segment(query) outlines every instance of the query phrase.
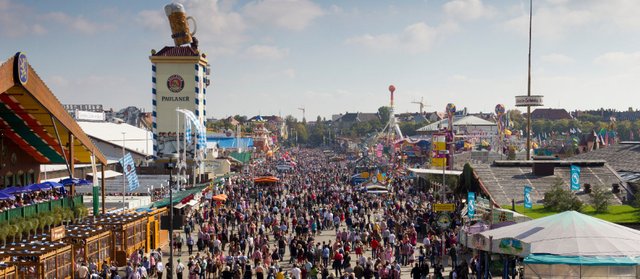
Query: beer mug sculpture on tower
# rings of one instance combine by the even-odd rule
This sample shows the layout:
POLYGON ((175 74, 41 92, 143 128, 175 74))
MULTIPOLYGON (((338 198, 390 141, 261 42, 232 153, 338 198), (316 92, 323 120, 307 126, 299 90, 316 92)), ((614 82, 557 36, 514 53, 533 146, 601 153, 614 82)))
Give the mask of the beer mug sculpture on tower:
POLYGON ((183 5, 178 3, 170 3, 172 4, 167 4, 164 8, 169 21, 172 33, 172 37, 176 46, 192 43, 193 39, 192 38, 195 34, 197 29, 196 22, 194 18, 186 15, 185 9, 183 5), (190 32, 189 26, 187 22, 190 18, 193 23, 193 32, 190 32))

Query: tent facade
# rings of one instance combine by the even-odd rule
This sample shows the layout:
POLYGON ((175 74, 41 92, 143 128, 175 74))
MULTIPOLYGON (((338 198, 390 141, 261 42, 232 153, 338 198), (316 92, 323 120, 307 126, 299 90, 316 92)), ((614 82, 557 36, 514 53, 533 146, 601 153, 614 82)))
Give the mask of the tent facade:
POLYGON ((525 258, 525 278, 638 278, 640 274, 640 231, 632 229, 596 218, 573 211, 568 211, 562 213, 526 222, 478 233, 473 238, 491 242, 486 245, 476 245, 473 248, 489 251, 483 247, 491 247, 494 242, 498 242, 504 239, 514 239, 530 245, 530 252, 525 258))

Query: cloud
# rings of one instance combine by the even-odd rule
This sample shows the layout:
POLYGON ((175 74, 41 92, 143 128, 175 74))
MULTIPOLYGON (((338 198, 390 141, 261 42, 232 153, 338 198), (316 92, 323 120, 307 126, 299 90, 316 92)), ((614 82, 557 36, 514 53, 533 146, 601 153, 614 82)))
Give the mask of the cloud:
POLYGON ((15 38, 34 34, 38 35, 46 33, 46 29, 34 20, 28 20, 31 19, 38 19, 37 13, 29 7, 6 0, 0 0, 0 34, 4 35, 11 38, 15 38))
POLYGON ((608 66, 640 66, 640 52, 627 53, 623 52, 610 52, 602 54, 594 59, 594 63, 599 65, 608 66))
MULTIPOLYGON (((543 6, 535 10, 533 17, 532 30, 534 36, 540 36, 547 39, 555 39, 562 38, 566 33, 579 27, 586 26, 589 22, 593 20, 594 14, 588 10, 572 10, 564 6, 554 7, 543 6)), ((507 29, 518 33, 528 37, 529 21, 528 7, 520 16, 510 19, 504 23, 507 29)))
POLYGON ((243 9, 243 14, 256 23, 273 25, 282 28, 293 30, 302 30, 316 18, 324 15, 324 11, 317 5, 311 1, 307 0, 260 0, 247 4, 243 9))
MULTIPOLYGON (((222 55, 237 53, 237 47, 247 40, 245 33, 247 26, 242 15, 234 11, 230 1, 223 1, 219 0, 209 1, 186 0, 182 3, 188 16, 192 16, 196 21, 196 36, 203 46, 211 45, 216 47, 206 47, 207 55, 222 55)), ((162 9, 155 9, 153 10, 144 10, 139 12, 137 18, 137 22, 146 29, 161 32, 170 33, 170 28, 167 17, 162 9)), ((191 21, 189 21, 191 31, 194 31, 191 21)))
POLYGON ((144 10, 139 12, 135 20, 145 28, 156 31, 162 30, 168 27, 168 22, 167 18, 164 13, 160 10, 144 10))
POLYGON ((246 49, 245 54, 249 57, 260 59, 276 60, 281 59, 288 55, 289 51, 288 49, 284 49, 278 48, 274 46, 262 45, 252 45, 246 49))
MULTIPOLYGON (((637 16, 637 11, 640 10, 640 1, 626 0, 610 0, 606 1, 592 0, 571 1, 565 0, 549 0, 547 1, 534 1, 533 22, 533 30, 534 36, 539 36, 546 39, 558 39, 563 38, 574 32, 581 32, 596 29, 617 32, 621 30, 630 31, 640 31, 640 17, 637 16)), ((520 11, 518 15, 509 19, 504 22, 504 26, 509 30, 514 31, 525 36, 528 34, 529 9, 528 5, 520 6, 520 11)))
POLYGON ((456 19, 465 20, 473 20, 481 18, 485 18, 493 16, 495 12, 494 8, 483 4, 482 0, 453 0, 448 2, 443 5, 443 10, 448 16, 456 19))
POLYGON ((65 13, 61 12, 53 12, 42 15, 42 18, 48 21, 60 24, 67 27, 74 31, 84 34, 95 34, 101 31, 108 30, 113 30, 115 27, 109 24, 104 24, 98 23, 88 20, 82 16, 71 16, 65 13))
POLYGON ((361 45, 368 48, 379 51, 392 50, 397 50, 406 51, 415 54, 429 51, 432 46, 442 35, 446 31, 453 30, 454 26, 444 25, 437 27, 432 27, 423 22, 419 22, 408 26, 399 34, 386 34, 374 35, 368 34, 351 38, 347 40, 347 43, 361 45))
POLYGON ((288 68, 290 69, 285 69, 282 73, 284 76, 289 78, 292 79, 296 77, 296 73, 295 69, 294 69, 288 68))
POLYGON ((547 63, 554 64, 569 64, 574 62, 574 59, 565 55, 556 53, 550 53, 552 54, 543 55, 541 58, 542 61, 547 63))

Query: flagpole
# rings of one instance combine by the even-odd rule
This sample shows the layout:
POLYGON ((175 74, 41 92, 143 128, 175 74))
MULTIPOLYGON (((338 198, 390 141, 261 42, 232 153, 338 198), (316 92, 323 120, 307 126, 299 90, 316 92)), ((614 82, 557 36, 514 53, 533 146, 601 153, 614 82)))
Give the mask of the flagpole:
POLYGON ((123 169, 122 173, 123 177, 123 184, 122 203, 122 207, 123 213, 125 210, 125 205, 126 185, 126 175, 125 156, 125 150, 126 136, 125 138, 126 132, 122 132, 123 137, 122 152, 122 164, 121 164, 123 169))

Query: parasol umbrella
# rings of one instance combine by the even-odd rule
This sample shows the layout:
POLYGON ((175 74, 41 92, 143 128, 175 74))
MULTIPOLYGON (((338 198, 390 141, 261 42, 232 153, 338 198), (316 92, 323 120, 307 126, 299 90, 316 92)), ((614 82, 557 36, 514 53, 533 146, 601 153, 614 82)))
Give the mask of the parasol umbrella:
POLYGON ((15 196, 13 195, 2 192, 0 192, 0 200, 15 200, 15 196))
POLYGON ((72 186, 70 185, 82 186, 91 185, 92 183, 88 181, 83 179, 73 178, 67 178, 59 181, 59 183, 64 185, 65 186, 72 186))
POLYGON ((30 192, 37 191, 41 191, 50 190, 51 188, 51 186, 43 184, 32 184, 30 185, 24 186, 25 190, 29 190, 30 192))
POLYGON ((1 191, 7 194, 25 193, 33 191, 29 189, 28 186, 21 187, 17 186, 10 186, 12 187, 8 187, 1 191))
POLYGON ((50 187, 51 188, 60 188, 64 186, 63 184, 56 182, 51 181, 47 181, 47 182, 38 183, 41 184, 46 185, 50 187))
POLYGON ((211 198, 215 201, 222 201, 222 202, 226 201, 228 197, 227 196, 226 194, 218 194, 220 195, 216 195, 211 198))

